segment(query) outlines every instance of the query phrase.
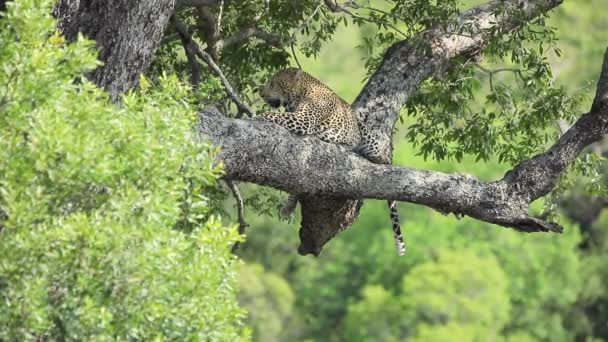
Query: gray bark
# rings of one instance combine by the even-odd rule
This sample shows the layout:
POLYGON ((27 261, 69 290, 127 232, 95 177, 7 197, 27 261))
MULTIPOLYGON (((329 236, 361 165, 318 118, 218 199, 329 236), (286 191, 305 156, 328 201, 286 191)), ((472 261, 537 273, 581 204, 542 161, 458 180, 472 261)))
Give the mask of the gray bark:
MULTIPOLYGON (((224 161, 227 178, 241 180, 274 187, 292 193, 304 193, 311 196, 325 196, 341 198, 364 198, 391 199, 425 205, 443 212, 462 214, 484 221, 526 232, 552 231, 562 232, 560 225, 530 216, 529 207, 531 202, 552 190, 559 176, 586 146, 603 138, 608 132, 608 53, 607 49, 594 103, 589 113, 585 114, 547 151, 521 163, 506 173, 502 179, 491 182, 484 182, 471 175, 463 174, 453 174, 373 163, 340 146, 323 142, 313 137, 299 137, 272 123, 225 118, 212 109, 201 112, 199 129, 202 135, 223 148, 218 158, 224 161)), ((337 228, 331 231, 313 232, 301 232, 302 244, 298 251, 312 253, 319 252, 323 245, 341 229, 337 228)))
POLYGON ((175 0, 61 0, 55 8, 55 14, 59 21, 59 27, 69 41, 75 39, 79 32, 96 41, 100 51, 99 58, 105 64, 97 69, 88 77, 95 83, 108 91, 112 99, 116 100, 118 95, 138 85, 139 75, 147 70, 157 49, 175 6, 175 0))

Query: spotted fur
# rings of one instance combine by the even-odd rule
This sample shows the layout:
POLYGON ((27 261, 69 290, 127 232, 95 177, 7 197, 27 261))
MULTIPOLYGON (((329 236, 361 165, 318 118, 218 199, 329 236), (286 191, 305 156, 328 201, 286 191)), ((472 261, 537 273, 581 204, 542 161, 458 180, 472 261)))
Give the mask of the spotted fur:
POLYGON ((361 139, 358 122, 347 103, 339 97, 328 87, 310 75, 300 69, 290 68, 280 71, 271 78, 268 83, 260 90, 260 94, 269 105, 276 108, 281 106, 285 106, 286 112, 266 112, 261 115, 265 120, 274 122, 297 134, 306 135, 314 135, 325 141, 355 147, 361 139))
MULTIPOLYGON (((277 108, 283 106, 286 112, 265 112, 260 115, 260 119, 276 123, 294 133, 302 135, 314 135, 327 142, 349 146, 363 156, 373 161, 379 153, 378 147, 373 138, 356 117, 349 104, 344 101, 327 86, 301 69, 289 68, 280 71, 271 77, 267 84, 260 89, 260 95, 270 106, 277 108)), ((393 232, 396 242, 399 255, 403 255, 405 251, 405 246, 399 222, 399 218, 395 201, 388 201, 393 232)), ((298 200, 296 195, 291 194, 281 210, 281 215, 285 217, 289 216, 296 206, 298 200)))

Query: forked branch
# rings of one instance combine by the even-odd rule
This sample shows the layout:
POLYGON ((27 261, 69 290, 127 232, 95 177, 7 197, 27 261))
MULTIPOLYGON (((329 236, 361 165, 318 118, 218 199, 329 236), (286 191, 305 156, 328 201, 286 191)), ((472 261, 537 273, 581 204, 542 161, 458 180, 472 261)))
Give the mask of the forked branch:
POLYGON ((269 123, 230 119, 217 114, 211 109, 205 110, 201 115, 200 131, 214 143, 223 147, 219 156, 226 165, 226 177, 274 187, 288 192, 348 198, 364 198, 391 199, 425 205, 441 211, 467 215, 477 219, 527 232, 546 231, 561 232, 559 225, 532 217, 529 213, 529 206, 531 202, 552 190, 559 176, 589 144, 599 140, 608 133, 608 54, 607 50, 595 100, 589 113, 584 115, 546 152, 538 155, 516 166, 501 179, 493 182, 485 182, 466 174, 451 174, 405 167, 374 164, 339 146, 323 142, 313 137, 299 137, 276 125, 269 123))
POLYGON ((248 105, 243 102, 238 94, 234 89, 222 71, 209 54, 200 48, 200 47, 192 37, 186 26, 174 16, 172 18, 174 25, 180 36, 187 51, 191 51, 198 57, 208 65, 213 72, 220 80, 226 92, 230 98, 236 105, 240 115, 242 113, 247 113, 250 117, 254 117, 254 112, 250 109, 248 105))

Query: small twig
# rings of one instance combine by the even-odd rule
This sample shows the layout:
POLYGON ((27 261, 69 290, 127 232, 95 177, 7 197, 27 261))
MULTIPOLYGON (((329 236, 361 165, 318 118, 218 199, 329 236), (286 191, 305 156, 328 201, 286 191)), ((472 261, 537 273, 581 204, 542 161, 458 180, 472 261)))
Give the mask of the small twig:
POLYGON ((474 63, 475 66, 485 74, 488 75, 489 79, 489 84, 491 91, 494 91, 493 80, 493 75, 503 72, 513 72, 514 75, 522 77, 521 76, 521 74, 522 70, 517 68, 507 68, 509 67, 494 69, 489 69, 482 66, 478 63, 474 63))
MULTIPOLYGON (((220 51, 225 48, 242 42, 250 38, 254 37, 262 40, 274 47, 281 48, 291 45, 296 42, 296 38, 298 33, 308 26, 323 4, 324 3, 320 3, 313 12, 299 27, 294 30, 289 39, 288 39, 278 34, 266 31, 258 27, 248 27, 241 30, 229 37, 219 40, 213 44, 216 51, 220 51)), ((219 25, 215 25, 216 31, 219 32, 219 25)), ((217 21, 221 20, 221 16, 218 16, 217 21)))
MULTIPOLYGON (((229 180, 225 180, 225 182, 228 186, 232 193, 236 202, 237 210, 238 223, 239 223, 238 231, 239 235, 243 235, 246 229, 249 225, 246 222, 244 216, 244 202, 239 190, 237 186, 233 181, 229 180)), ((232 252, 236 252, 240 244, 237 240, 232 247, 232 252)))
POLYGON ((290 45, 296 42, 297 38, 296 39, 297 34, 303 30, 307 27, 323 5, 323 2, 320 2, 317 6, 313 12, 299 27, 294 30, 289 40, 287 40, 284 44, 285 46, 290 45))
POLYGON ((370 6, 360 5, 352 1, 348 1, 348 2, 343 5, 345 5, 351 8, 356 9, 365 9, 370 11, 377 12, 387 17, 389 17, 397 21, 402 21, 402 20, 393 14, 389 12, 370 6))
POLYGON ((221 35, 221 23, 223 14, 224 4, 224 0, 220 0, 218 8, 218 14, 216 22, 216 31, 219 38, 221 35))
MULTIPOLYGON (((332 3, 332 0, 324 0, 324 2, 329 9, 333 12, 342 12, 347 14, 353 18, 372 23, 379 25, 384 25, 392 29, 406 38, 409 37, 405 33, 400 30, 394 25, 389 22, 385 21, 376 20, 371 18, 368 18, 352 12, 340 4, 336 1, 332 3)), ((351 5, 350 8, 358 8, 351 5)))
POLYGON ((502 72, 511 72, 516 73, 521 72, 521 69, 515 68, 509 68, 507 67, 495 69, 489 69, 482 66, 478 63, 474 63, 474 65, 480 69, 483 72, 487 74, 496 74, 502 72))
POLYGON ((297 57, 294 46, 294 43, 292 43, 291 46, 291 50, 295 61, 299 68, 299 69, 303 69, 297 57))
MULTIPOLYGON (((189 64, 191 69, 191 83, 194 89, 197 89, 199 85, 201 77, 201 68, 199 63, 196 58, 196 53, 195 49, 193 45, 193 40, 188 38, 188 37, 180 32, 178 32, 189 64)), ((175 18, 172 19, 175 20, 175 18)))
POLYGON ((236 117, 240 117, 242 113, 246 113, 251 117, 255 116, 253 112, 240 98, 236 91, 232 87, 220 68, 214 61, 212 57, 208 53, 201 49, 199 45, 193 39, 186 26, 177 18, 173 15, 173 22, 176 29, 180 34, 185 37, 187 41, 192 47, 196 55, 208 65, 222 83, 226 92, 237 107, 239 113, 236 117))
POLYGON ((161 39, 160 45, 163 45, 174 41, 178 39, 179 39, 179 34, 171 33, 167 34, 161 39))

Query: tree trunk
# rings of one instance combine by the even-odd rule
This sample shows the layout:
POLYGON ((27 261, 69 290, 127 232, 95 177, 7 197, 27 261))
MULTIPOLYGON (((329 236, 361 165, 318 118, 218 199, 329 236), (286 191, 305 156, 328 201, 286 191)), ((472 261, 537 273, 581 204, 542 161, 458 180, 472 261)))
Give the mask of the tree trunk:
POLYGON ((89 77, 93 82, 107 90, 113 100, 117 99, 118 95, 138 85, 139 75, 147 70, 157 49, 175 6, 175 0, 60 0, 55 9, 55 15, 59 20, 58 26, 68 40, 73 40, 81 33, 97 42, 100 50, 99 59, 105 64, 91 73, 89 77))

